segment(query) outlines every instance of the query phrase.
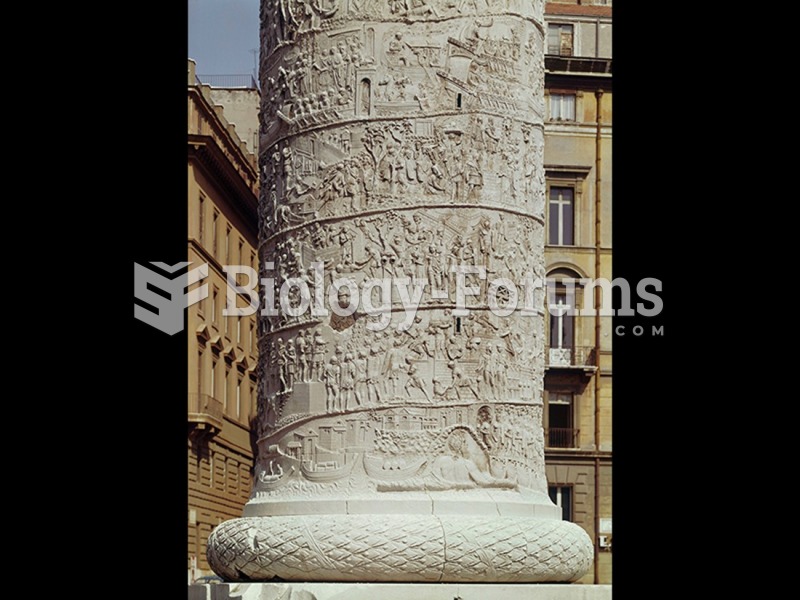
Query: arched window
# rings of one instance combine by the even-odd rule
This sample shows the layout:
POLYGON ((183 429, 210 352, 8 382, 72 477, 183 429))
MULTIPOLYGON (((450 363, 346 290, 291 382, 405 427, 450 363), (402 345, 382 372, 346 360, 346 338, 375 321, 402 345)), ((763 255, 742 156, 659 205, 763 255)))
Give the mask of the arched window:
POLYGON ((547 293, 545 305, 548 315, 548 333, 547 338, 548 354, 546 358, 547 364, 551 366, 569 366, 573 364, 576 335, 576 317, 582 296, 582 290, 578 282, 581 278, 580 274, 568 268, 558 268, 549 273, 547 279, 547 293))

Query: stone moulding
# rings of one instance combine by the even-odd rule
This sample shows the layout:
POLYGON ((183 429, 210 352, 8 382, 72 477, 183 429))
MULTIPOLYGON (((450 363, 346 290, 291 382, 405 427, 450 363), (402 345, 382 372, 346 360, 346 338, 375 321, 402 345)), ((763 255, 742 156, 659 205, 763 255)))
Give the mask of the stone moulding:
POLYGON ((361 515, 325 515, 239 518, 225 522, 213 531, 209 540, 208 560, 214 571, 226 579, 239 581, 304 580, 311 571, 317 581, 438 582, 489 582, 508 583, 574 581, 584 574, 592 563, 592 544, 585 531, 573 523, 549 519, 508 517, 365 514, 361 515))

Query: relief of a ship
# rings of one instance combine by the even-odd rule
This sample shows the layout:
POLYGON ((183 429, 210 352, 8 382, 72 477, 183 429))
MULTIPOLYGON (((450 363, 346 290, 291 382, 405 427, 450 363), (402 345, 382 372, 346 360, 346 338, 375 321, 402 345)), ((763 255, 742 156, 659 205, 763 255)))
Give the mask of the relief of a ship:
POLYGON ((346 455, 342 455, 343 463, 338 460, 318 461, 303 461, 300 466, 302 474, 307 480, 315 482, 328 482, 349 476, 356 462, 357 456, 346 455))
POLYGON ((418 474, 427 461, 427 457, 415 457, 402 461, 381 456, 376 456, 364 455, 364 466, 367 473, 372 479, 387 481, 400 481, 414 476, 418 474))
POLYGON ((270 491, 278 489, 287 483, 296 474, 296 468, 290 465, 288 469, 284 469, 280 462, 270 459, 268 469, 260 472, 257 478, 258 479, 257 488, 262 491, 270 491))

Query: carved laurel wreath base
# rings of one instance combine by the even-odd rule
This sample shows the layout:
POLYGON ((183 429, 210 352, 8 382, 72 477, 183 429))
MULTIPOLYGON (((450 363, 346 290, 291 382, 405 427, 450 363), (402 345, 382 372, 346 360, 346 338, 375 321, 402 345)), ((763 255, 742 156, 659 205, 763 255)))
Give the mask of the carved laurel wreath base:
POLYGON ((593 553, 591 540, 583 529, 573 523, 548 519, 509 517, 468 517, 425 515, 313 515, 240 518, 225 522, 213 531, 208 542, 207 558, 214 571, 230 581, 263 581, 272 579, 316 581, 435 582, 503 582, 508 583, 574 581, 583 575, 591 564, 593 553))

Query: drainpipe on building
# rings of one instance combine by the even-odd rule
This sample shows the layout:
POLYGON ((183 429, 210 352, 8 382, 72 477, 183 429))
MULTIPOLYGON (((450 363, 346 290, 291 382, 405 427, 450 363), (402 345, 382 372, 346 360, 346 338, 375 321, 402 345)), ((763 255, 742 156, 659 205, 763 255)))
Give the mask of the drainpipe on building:
MULTIPOLYGON (((601 324, 599 310, 601 305, 600 290, 599 286, 595 286, 595 357, 597 369, 594 380, 594 429, 595 451, 594 480, 594 543, 595 549, 594 572, 594 583, 599 584, 599 554, 600 492, 600 461, 599 457, 600 445, 600 412, 599 408, 600 400, 600 366, 601 324)), ((601 260, 601 191, 602 177, 601 173, 602 159, 602 103, 603 89, 598 89, 595 93, 597 114, 596 121, 595 206, 595 278, 600 278, 601 260)))

